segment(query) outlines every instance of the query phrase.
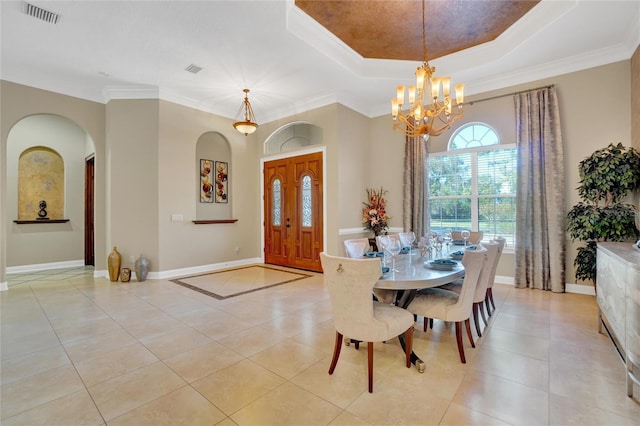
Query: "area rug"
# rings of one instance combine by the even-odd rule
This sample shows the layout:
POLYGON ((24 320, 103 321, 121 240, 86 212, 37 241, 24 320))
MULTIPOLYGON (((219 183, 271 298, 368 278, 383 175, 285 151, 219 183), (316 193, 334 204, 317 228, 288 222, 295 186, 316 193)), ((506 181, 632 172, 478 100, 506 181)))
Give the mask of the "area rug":
POLYGON ((256 265, 197 275, 171 280, 174 283, 220 300, 222 300, 273 287, 294 282, 306 278, 311 277, 311 275, 302 273, 286 271, 261 265, 256 265))

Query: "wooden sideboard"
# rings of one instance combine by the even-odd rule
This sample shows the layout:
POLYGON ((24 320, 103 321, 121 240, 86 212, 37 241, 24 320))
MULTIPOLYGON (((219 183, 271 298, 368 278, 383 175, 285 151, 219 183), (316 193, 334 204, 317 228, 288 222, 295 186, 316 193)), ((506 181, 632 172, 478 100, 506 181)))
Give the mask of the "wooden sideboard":
POLYGON ((607 330, 620 354, 625 361, 627 372, 627 393, 629 397, 633 397, 633 389, 634 383, 640 386, 640 249, 635 248, 631 242, 607 242, 598 244, 597 255, 597 301, 599 309, 599 331, 603 332, 603 325, 607 330))

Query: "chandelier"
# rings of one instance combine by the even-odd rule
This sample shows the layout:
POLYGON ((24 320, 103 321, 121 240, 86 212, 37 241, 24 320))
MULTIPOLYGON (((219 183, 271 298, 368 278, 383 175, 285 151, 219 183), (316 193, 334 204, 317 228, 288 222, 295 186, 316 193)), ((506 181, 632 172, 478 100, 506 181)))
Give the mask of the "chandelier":
POLYGON ((233 126, 235 129, 246 136, 255 132, 258 126, 258 125, 255 121, 255 117, 250 103, 248 97, 249 89, 243 89, 245 96, 243 103, 238 112, 239 116, 244 109, 244 121, 239 121, 234 123, 233 126))
POLYGON ((455 84, 456 98, 456 107, 454 112, 450 95, 451 78, 446 76, 442 78, 434 76, 435 68, 428 65, 425 30, 425 0, 422 0, 422 26, 423 64, 416 71, 416 85, 408 86, 408 108, 403 110, 405 95, 405 85, 397 85, 397 98, 391 100, 392 106, 393 129, 402 131, 409 137, 415 137, 422 136, 426 138, 439 135, 451 126, 453 122, 462 117, 462 108, 464 84, 455 84))

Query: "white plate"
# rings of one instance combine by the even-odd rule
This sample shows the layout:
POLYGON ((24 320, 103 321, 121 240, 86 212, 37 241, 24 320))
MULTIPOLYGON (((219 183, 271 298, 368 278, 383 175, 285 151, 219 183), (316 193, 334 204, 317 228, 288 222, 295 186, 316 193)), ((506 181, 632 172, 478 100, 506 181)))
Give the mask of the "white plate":
POLYGON ((426 265, 427 268, 435 270, 444 271, 450 271, 454 269, 455 267, 456 266, 446 265, 426 265))
POLYGON ((436 264, 429 262, 425 262, 425 266, 431 269, 438 270, 453 270, 457 265, 458 267, 457 263, 455 264, 436 264))

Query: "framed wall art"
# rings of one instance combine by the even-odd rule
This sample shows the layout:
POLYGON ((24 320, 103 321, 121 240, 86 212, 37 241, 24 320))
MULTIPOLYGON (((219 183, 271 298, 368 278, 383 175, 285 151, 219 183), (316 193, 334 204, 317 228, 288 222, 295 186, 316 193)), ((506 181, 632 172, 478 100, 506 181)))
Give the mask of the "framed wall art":
POLYGON ((215 203, 228 203, 228 162, 216 161, 215 164, 215 203))
POLYGON ((213 192, 213 186, 214 182, 213 177, 213 161, 205 159, 200 159, 200 203, 214 203, 213 192))

